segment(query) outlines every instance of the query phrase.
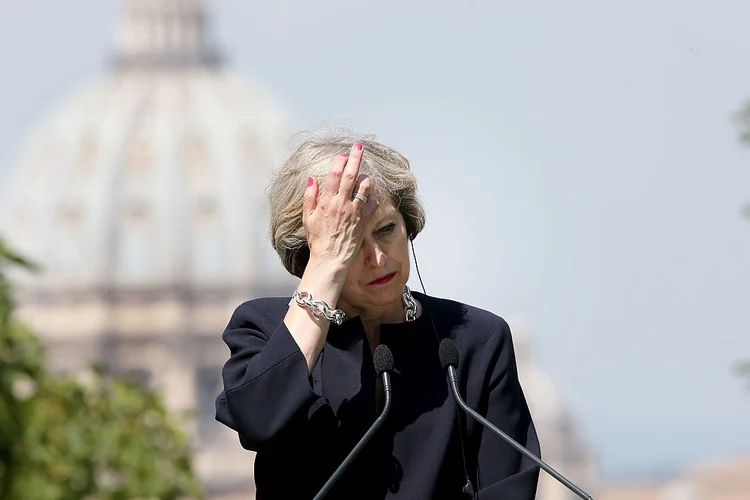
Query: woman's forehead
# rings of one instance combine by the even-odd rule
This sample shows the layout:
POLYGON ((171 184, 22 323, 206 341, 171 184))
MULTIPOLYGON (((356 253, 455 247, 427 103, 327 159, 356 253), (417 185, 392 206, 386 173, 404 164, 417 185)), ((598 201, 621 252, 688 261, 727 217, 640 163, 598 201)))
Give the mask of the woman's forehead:
POLYGON ((375 212, 373 219, 378 220, 393 216, 394 214, 398 213, 398 209, 395 206, 392 201, 389 197, 385 197, 385 199, 378 198, 378 207, 375 212))

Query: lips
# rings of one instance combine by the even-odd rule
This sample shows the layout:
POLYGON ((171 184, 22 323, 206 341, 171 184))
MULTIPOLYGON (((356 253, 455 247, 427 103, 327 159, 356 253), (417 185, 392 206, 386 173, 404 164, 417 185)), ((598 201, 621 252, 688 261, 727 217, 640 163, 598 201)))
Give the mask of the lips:
POLYGON ((369 283, 371 285, 377 285, 384 284, 390 281, 395 277, 396 273, 397 272, 393 272, 388 274, 387 274, 374 280, 369 283))

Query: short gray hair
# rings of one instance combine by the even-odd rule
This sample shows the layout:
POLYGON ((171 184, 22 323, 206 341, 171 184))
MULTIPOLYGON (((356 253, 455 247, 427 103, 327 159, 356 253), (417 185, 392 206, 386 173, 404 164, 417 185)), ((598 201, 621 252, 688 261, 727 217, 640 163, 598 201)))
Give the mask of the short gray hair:
POLYGON ((303 199, 308 177, 315 177, 321 189, 333 159, 341 153, 348 153, 356 142, 364 145, 364 153, 359 172, 368 176, 371 183, 371 194, 382 200, 389 198, 404 218, 408 239, 413 240, 422 231, 426 219, 424 209, 417 195, 417 182, 406 157, 394 149, 377 142, 373 135, 359 136, 352 133, 338 131, 312 134, 299 145, 279 168, 275 170, 266 192, 269 202, 270 214, 268 238, 288 272, 301 278, 309 259, 309 249, 302 220, 303 199))

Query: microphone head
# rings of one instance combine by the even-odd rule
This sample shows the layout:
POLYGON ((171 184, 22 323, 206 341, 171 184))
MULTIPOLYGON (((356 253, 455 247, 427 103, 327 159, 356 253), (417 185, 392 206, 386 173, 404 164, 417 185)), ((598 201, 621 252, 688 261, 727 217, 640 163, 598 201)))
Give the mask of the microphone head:
POLYGON ((373 355, 375 370, 378 376, 385 372, 389 372, 393 371, 394 363, 392 352, 385 344, 381 344, 376 347, 373 355))
POLYGON ((439 348, 439 358, 444 370, 449 366, 457 366, 459 362, 459 352, 453 340, 446 338, 441 341, 439 348))

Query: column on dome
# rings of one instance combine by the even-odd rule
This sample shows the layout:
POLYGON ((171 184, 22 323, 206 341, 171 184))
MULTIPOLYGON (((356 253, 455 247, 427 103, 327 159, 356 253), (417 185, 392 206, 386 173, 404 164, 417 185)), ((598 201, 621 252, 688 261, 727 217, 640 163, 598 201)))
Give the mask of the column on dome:
POLYGON ((122 20, 116 36, 116 61, 122 66, 131 67, 168 66, 211 63, 220 60, 207 38, 206 8, 203 0, 124 0, 122 20))

